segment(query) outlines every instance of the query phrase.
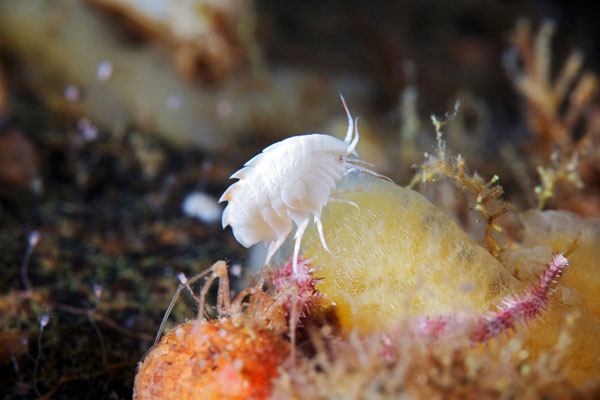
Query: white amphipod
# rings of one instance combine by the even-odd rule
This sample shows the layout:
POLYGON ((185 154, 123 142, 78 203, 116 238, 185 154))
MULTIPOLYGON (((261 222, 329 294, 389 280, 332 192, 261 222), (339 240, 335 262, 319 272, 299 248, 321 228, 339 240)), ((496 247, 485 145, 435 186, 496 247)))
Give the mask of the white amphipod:
POLYGON ((330 201, 338 201, 355 204, 346 200, 329 197, 335 193, 336 184, 344 175, 353 170, 358 170, 377 176, 382 176, 358 163, 372 165, 359 159, 355 149, 359 139, 358 127, 353 120, 343 97, 339 94, 348 117, 348 130, 343 141, 332 136, 323 134, 313 134, 294 136, 273 144, 251 159, 239 170, 230 177, 240 179, 227 189, 218 202, 227 200, 228 204, 222 215, 223 229, 229 224, 237 241, 245 247, 249 247, 261 241, 267 245, 266 266, 292 230, 292 220, 297 226, 293 258, 293 269, 296 274, 298 255, 302 236, 309 224, 312 216, 316 224, 322 245, 328 251, 320 218, 323 206, 330 201), (357 158, 348 158, 352 154, 357 158))

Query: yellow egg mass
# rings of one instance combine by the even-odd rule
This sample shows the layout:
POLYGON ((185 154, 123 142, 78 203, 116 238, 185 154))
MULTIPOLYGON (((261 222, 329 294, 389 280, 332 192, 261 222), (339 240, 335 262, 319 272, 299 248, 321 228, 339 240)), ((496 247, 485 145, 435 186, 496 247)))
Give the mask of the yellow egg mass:
POLYGON ((417 192, 403 188, 385 180, 362 174, 352 173, 342 180, 337 188, 349 192, 333 196, 356 203, 358 208, 346 203, 330 201, 323 211, 322 218, 325 239, 331 253, 327 252, 321 244, 316 228, 312 227, 304 236, 302 246, 306 259, 312 259, 311 265, 322 269, 314 275, 324 279, 317 287, 334 304, 341 326, 345 331, 356 330, 361 333, 385 330, 403 317, 422 315, 434 316, 443 314, 466 315, 487 310, 501 298, 522 288, 521 283, 499 262, 482 247, 467 236, 453 219, 417 192))

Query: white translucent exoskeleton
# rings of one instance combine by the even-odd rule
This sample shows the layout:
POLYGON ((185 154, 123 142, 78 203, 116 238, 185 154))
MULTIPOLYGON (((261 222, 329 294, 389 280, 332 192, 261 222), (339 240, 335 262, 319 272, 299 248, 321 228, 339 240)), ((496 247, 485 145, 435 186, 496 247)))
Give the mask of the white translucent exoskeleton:
POLYGON ((358 126, 353 120, 344 99, 340 94, 348 119, 347 133, 343 141, 330 135, 320 134, 313 134, 294 136, 273 144, 251 159, 239 170, 230 177, 239 179, 224 192, 219 202, 227 200, 228 204, 222 215, 223 228, 230 225, 237 241, 247 248, 261 241, 267 245, 266 266, 292 230, 292 221, 297 225, 293 257, 293 269, 296 274, 301 239, 312 218, 317 227, 322 245, 328 251, 320 218, 323 207, 330 201, 339 201, 357 205, 348 201, 331 197, 335 193, 336 183, 346 174, 354 170, 362 171, 377 176, 382 176, 360 164, 372 165, 359 159, 355 149, 359 139, 358 126))

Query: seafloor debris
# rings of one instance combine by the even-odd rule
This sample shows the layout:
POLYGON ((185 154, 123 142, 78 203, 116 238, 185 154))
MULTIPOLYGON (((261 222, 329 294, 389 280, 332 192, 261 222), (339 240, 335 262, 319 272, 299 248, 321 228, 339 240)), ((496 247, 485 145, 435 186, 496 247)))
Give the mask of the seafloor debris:
POLYGON ((0 184, 9 186, 24 187, 33 187, 34 182, 38 176, 39 163, 37 151, 32 142, 22 133, 18 131, 11 130, 6 132, 0 132, 0 184))
POLYGON ((184 200, 182 205, 182 209, 185 215, 196 218, 205 223, 215 223, 221 218, 222 210, 218 204, 217 199, 203 192, 193 192, 188 194, 184 200))

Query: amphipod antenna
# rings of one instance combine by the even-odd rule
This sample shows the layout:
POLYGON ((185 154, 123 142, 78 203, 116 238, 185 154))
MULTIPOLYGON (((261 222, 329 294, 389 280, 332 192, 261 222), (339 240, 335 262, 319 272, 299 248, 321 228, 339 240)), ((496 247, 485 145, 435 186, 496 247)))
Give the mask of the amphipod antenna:
POLYGON ((356 117, 356 119, 354 127, 354 134, 355 132, 354 138, 350 144, 347 150, 348 155, 349 154, 353 153, 357 144, 359 140, 358 123, 358 117, 356 117))
POLYGON ((344 142, 349 143, 351 142, 354 128, 354 122, 350 112, 343 96, 340 91, 339 93, 342 103, 347 115, 348 121, 348 125, 347 132, 345 137, 344 142))

